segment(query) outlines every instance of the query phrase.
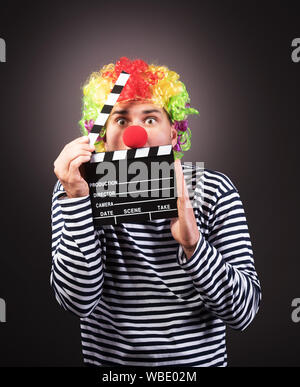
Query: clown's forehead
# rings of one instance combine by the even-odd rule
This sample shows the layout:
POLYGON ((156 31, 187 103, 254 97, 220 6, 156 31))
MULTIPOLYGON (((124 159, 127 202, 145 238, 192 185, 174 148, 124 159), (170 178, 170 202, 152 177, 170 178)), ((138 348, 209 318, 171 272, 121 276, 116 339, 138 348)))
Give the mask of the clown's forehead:
POLYGON ((155 104, 154 105, 152 101, 142 100, 130 100, 128 101, 124 101, 116 103, 111 113, 112 114, 123 111, 123 115, 131 110, 136 110, 146 112, 150 111, 154 112, 155 111, 159 113, 163 113, 164 111, 161 107, 155 104))

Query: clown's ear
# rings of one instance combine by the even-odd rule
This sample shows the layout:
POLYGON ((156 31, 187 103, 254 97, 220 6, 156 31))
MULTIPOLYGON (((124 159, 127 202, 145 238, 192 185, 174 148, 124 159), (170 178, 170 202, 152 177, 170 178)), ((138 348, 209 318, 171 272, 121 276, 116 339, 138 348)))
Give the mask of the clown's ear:
POLYGON ((172 124, 171 129, 171 140, 173 148, 177 143, 177 141, 178 137, 177 139, 178 134, 177 130, 175 128, 175 124, 172 124))

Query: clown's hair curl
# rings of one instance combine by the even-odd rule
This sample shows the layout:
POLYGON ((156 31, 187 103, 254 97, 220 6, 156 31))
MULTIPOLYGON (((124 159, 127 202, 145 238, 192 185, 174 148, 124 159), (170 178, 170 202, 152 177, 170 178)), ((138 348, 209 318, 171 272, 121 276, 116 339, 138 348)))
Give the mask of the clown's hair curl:
MULTIPOLYGON (((191 145, 191 132, 188 126, 187 115, 200 113, 189 106, 190 99, 185 86, 183 82, 179 81, 179 75, 175 72, 170 70, 165 66, 157 66, 153 64, 149 65, 141 59, 136 59, 132 61, 126 57, 121 57, 115 64, 111 63, 102 67, 99 72, 93 72, 83 86, 82 113, 82 117, 79 123, 82 135, 88 135, 119 75, 123 71, 131 74, 117 102, 133 100, 145 100, 164 108, 168 114, 177 131, 177 143, 173 148, 175 158, 182 158, 183 152, 189 149, 191 145)), ((104 152, 105 150, 103 139, 106 131, 106 127, 104 127, 99 135, 95 144, 96 152, 104 152)))

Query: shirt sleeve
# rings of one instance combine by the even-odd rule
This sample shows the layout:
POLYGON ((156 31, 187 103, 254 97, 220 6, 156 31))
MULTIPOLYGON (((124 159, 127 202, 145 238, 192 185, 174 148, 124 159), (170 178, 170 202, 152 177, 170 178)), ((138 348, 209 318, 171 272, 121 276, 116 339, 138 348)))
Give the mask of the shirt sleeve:
POLYGON ((93 222, 91 204, 89 196, 77 198, 61 198, 65 193, 62 186, 59 181, 55 185, 52 197, 51 217, 52 229, 52 262, 50 279, 50 283, 53 289, 58 303, 65 309, 80 317, 86 317, 91 313, 98 303, 101 297, 103 288, 103 263, 105 260, 105 239, 103 230, 95 230, 93 222))
POLYGON ((258 311, 261 299, 261 288, 254 265, 252 247, 244 209, 238 191, 234 189, 222 194, 212 208, 212 212, 210 216, 210 232, 205 238, 200 231, 199 240, 192 256, 188 260, 180 244, 177 255, 178 264, 191 276, 194 285, 206 308, 233 329, 244 330, 250 323, 258 311))

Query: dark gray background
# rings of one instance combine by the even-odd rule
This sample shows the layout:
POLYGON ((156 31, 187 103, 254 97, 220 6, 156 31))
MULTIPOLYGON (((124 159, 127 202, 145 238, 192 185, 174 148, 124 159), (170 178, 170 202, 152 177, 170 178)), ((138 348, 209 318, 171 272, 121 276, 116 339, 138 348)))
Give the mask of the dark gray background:
POLYGON ((243 332, 228 331, 229 366, 294 366, 300 364, 300 323, 296 324, 291 321, 291 301, 300 296, 298 240, 299 194, 298 173, 300 65, 291 61, 291 41, 300 35, 299 10, 294 2, 188 1, 154 1, 150 3, 133 1, 98 1, 80 2, 0 2, 0 35, 7 43, 7 63, 0 63, 1 155, 1 233, 0 296, 7 302, 7 322, 0 324, 0 366, 82 366, 79 319, 64 311, 57 303, 49 284, 51 261, 51 236, 50 219, 51 195, 56 178, 53 172, 53 163, 65 144, 80 135, 78 123, 81 109, 81 86, 91 72, 123 56, 164 64, 179 73, 190 94, 192 106, 200 110, 200 117, 191 117, 192 147, 182 161, 203 161, 206 167, 226 174, 238 188, 244 205, 253 246, 256 268, 262 285, 263 299, 260 310, 252 324, 243 332))

